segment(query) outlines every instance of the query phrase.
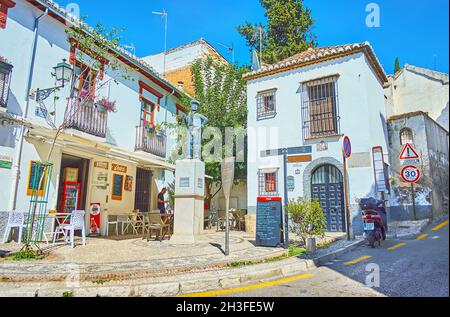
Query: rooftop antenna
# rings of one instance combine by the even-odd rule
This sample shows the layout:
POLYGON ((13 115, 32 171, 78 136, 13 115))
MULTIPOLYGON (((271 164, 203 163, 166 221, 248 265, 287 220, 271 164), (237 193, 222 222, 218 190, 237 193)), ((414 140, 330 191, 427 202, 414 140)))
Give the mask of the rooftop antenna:
POLYGON ((235 51, 233 43, 230 48, 229 46, 228 46, 221 43, 219 43, 217 44, 227 49, 229 54, 232 54, 232 62, 234 65, 235 59, 235 51))
POLYGON ((132 55, 136 55, 136 48, 134 44, 129 44, 131 45, 123 45, 124 48, 131 51, 134 54, 132 55))
POLYGON ((167 45, 167 40, 168 22, 168 14, 165 10, 163 8, 161 12, 153 12, 151 13, 157 15, 161 16, 162 19, 164 19, 165 26, 164 45, 164 49, 163 68, 163 75, 165 78, 166 68, 166 63, 167 45))
POLYGON ((265 31, 264 33, 264 29, 262 26, 258 26, 255 30, 253 37, 254 41, 258 36, 259 38, 259 62, 262 67, 263 62, 262 57, 262 44, 263 38, 265 31))

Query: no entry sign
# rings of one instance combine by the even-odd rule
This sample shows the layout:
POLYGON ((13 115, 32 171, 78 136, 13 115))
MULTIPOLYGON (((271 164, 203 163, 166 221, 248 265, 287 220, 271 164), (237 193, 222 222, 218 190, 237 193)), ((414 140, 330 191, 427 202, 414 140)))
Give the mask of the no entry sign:
POLYGON ((351 157, 352 153, 352 145, 349 137, 347 136, 345 136, 343 142, 343 146, 344 154, 347 159, 351 157))
POLYGON ((419 168, 415 166, 410 165, 404 167, 401 172, 401 176, 404 181, 408 183, 417 183, 420 179, 421 175, 420 170, 419 168))

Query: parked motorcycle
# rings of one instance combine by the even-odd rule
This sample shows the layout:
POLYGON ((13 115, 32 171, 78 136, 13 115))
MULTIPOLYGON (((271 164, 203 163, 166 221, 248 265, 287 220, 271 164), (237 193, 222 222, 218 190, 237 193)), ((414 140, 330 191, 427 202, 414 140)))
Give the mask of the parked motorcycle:
POLYGON ((362 211, 363 216, 364 234, 365 238, 369 243, 369 245, 374 249, 377 245, 381 247, 381 241, 385 241, 387 237, 387 217, 385 205, 384 201, 373 198, 366 198, 360 200, 360 207, 362 211))

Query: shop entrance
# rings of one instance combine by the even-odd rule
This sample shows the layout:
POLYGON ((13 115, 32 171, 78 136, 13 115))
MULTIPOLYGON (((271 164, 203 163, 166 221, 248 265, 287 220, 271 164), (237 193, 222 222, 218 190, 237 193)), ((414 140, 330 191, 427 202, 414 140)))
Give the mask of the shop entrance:
POLYGON ((66 154, 63 154, 62 157, 59 183, 58 196, 57 211, 61 213, 70 213, 76 210, 86 210, 87 187, 89 172, 89 160, 82 158, 66 154))
POLYGON ((142 169, 137 167, 136 182, 135 205, 135 210, 139 210, 141 212, 149 212, 150 210, 151 187, 153 174, 150 170, 142 169))

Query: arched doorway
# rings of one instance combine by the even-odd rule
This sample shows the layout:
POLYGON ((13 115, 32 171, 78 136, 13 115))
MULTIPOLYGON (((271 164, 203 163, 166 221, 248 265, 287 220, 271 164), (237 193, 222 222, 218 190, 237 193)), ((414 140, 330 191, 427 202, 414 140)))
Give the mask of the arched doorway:
POLYGON ((311 187, 312 198, 319 201, 325 214, 327 222, 327 231, 334 232, 346 232, 345 217, 345 208, 343 187, 343 176, 339 169, 333 165, 325 164, 316 168, 312 174, 311 184, 312 188, 311 187))

